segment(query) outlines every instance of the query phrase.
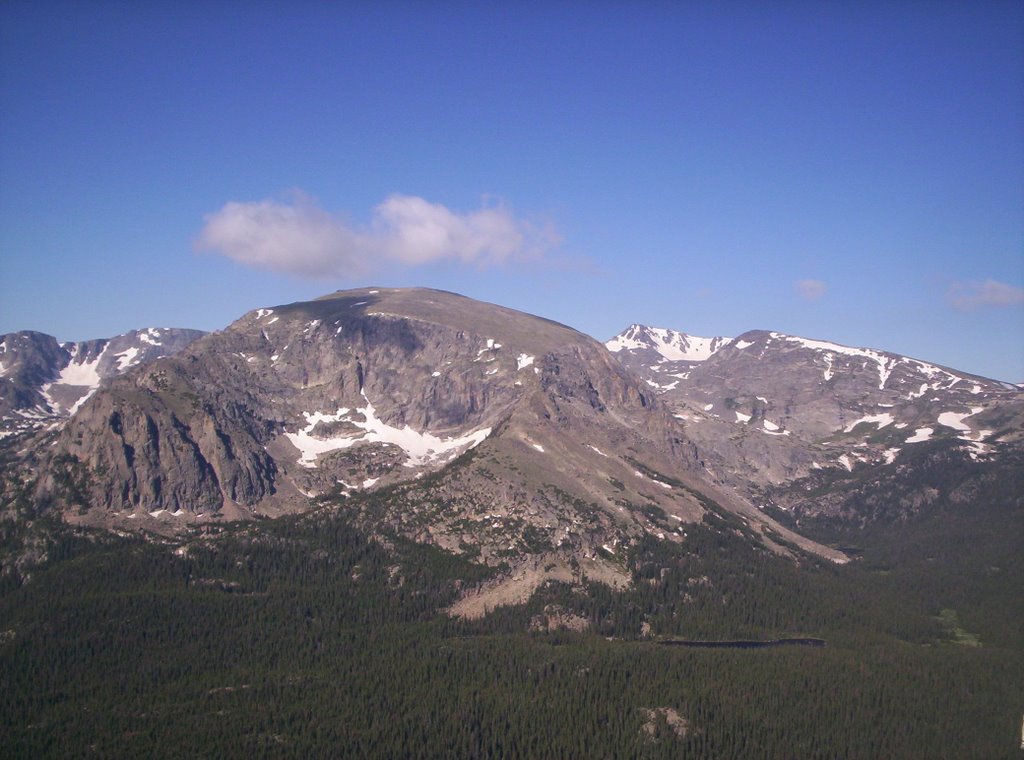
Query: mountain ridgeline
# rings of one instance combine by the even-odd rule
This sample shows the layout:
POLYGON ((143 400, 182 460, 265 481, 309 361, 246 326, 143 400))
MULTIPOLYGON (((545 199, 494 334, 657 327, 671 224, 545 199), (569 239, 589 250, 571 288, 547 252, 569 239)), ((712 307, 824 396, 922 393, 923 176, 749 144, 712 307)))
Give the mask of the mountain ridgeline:
POLYGON ((967 503, 982 481, 993 481, 1020 506, 1024 487, 1018 465, 1024 451, 1024 391, 1018 387, 887 352, 763 331, 752 331, 735 338, 699 338, 667 329, 633 325, 605 345, 669 407, 699 448, 708 467, 719 481, 730 485, 765 507, 775 507, 799 517, 832 516, 860 522, 878 517, 900 520, 932 505, 967 503), (924 474, 953 466, 959 476, 936 479, 924 474))
POLYGON ((492 589, 480 605, 527 594, 548 577, 569 580, 583 574, 629 584, 622 557, 645 534, 680 543, 686 526, 712 511, 741 520, 752 539, 780 551, 789 543, 840 561, 843 554, 803 538, 712 481, 694 444, 665 406, 595 340, 560 324, 440 291, 368 289, 335 294, 319 300, 251 311, 224 330, 199 339, 177 355, 105 383, 57 434, 36 497, 78 523, 173 533, 195 522, 285 515, 383 488, 392 488, 385 507, 363 517, 366 523, 492 564, 507 563, 521 571, 513 588, 492 589))
POLYGON ((894 354, 762 331, 708 339, 636 324, 604 345, 562 324, 437 290, 368 288, 253 311, 211 335, 155 328, 104 341, 69 345, 33 332, 0 337, 0 733, 10 756, 427 757, 1018 757, 1024 686, 1019 593, 1024 577, 1020 540, 1024 502, 1024 415, 1021 389, 894 354))
POLYGON ((108 339, 59 343, 55 337, 31 331, 0 335, 0 438, 58 425, 76 411, 104 380, 161 357, 173 355, 203 335, 202 331, 172 328, 150 328, 134 331, 108 339))

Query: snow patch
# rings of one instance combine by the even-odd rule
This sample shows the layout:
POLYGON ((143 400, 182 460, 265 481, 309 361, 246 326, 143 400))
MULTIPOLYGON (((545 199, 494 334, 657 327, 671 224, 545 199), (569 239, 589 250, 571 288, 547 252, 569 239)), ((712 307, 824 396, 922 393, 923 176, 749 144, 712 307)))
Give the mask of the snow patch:
POLYGON ((856 420, 847 425, 844 431, 848 433, 853 431, 856 426, 862 423, 873 423, 880 429, 894 423, 894 417, 889 413, 881 413, 873 415, 867 415, 856 420))
POLYGON ((261 308, 257 310, 256 318, 261 319, 272 314, 273 314, 273 309, 267 309, 261 308))
POLYGON ((106 349, 90 361, 76 362, 79 349, 77 345, 72 353, 71 362, 62 369, 56 380, 41 387, 41 393, 54 410, 61 411, 61 406, 49 395, 49 389, 54 385, 60 384, 85 388, 85 393, 67 410, 67 414, 74 414, 99 386, 101 379, 98 373, 98 367, 101 359, 106 349))
POLYGON ((736 349, 742 350, 754 345, 754 343, 749 341, 739 340, 733 344, 736 349))
POLYGON ((914 443, 926 441, 930 439, 934 431, 932 427, 923 427, 917 429, 911 438, 906 439, 905 443, 914 443))
POLYGON ((331 415, 321 412, 303 413, 308 423, 303 429, 295 433, 285 433, 285 437, 300 451, 299 463, 306 467, 315 467, 316 458, 321 454, 340 449, 346 449, 357 443, 383 443, 395 445, 403 449, 410 458, 404 466, 413 467, 438 461, 445 457, 479 445, 491 433, 491 428, 483 428, 455 438, 442 438, 429 433, 421 433, 408 426, 397 428, 389 425, 378 418, 374 407, 363 391, 363 397, 367 405, 354 411, 364 417, 362 421, 349 419, 351 411, 343 407, 331 415), (356 436, 315 437, 312 433, 318 422, 347 421, 364 432, 356 436))
POLYGON ((158 328, 149 328, 146 330, 138 333, 138 337, 141 342, 156 346, 163 345, 159 339, 161 336, 161 330, 158 328))
POLYGON ((123 372, 134 364, 137 357, 140 351, 137 347, 130 347, 124 351, 114 355, 117 360, 117 368, 119 372, 123 372))
POLYGON ((542 445, 533 443, 535 444, 531 444, 533 448, 542 453, 546 452, 545 451, 544 447, 542 445))
POLYGON ((823 373, 824 380, 828 383, 834 375, 833 366, 834 356, 830 353, 826 353, 824 357, 826 362, 826 367, 823 373))
POLYGON ((598 454, 603 457, 608 458, 608 455, 605 454, 600 450, 596 447, 592 445, 588 445, 589 449, 590 448, 598 454))
POLYGON ((735 414, 738 422, 745 423, 749 423, 752 417, 751 415, 744 414, 736 410, 735 414))
POLYGON ((968 450, 968 454, 972 460, 978 460, 979 456, 984 455, 988 453, 988 446, 980 441, 970 441, 970 446, 968 450))
POLYGON ((535 357, 524 353, 520 353, 517 358, 517 371, 518 371, 530 366, 534 363, 535 357))
POLYGON ((762 422, 764 429, 771 432, 779 431, 779 426, 776 424, 766 419, 765 418, 762 422))
POLYGON ((97 370, 102 353, 91 361, 75 362, 73 357, 71 363, 62 369, 55 383, 78 386, 85 386, 93 388, 98 387, 101 380, 97 370))
POLYGON ((853 467, 852 463, 848 455, 844 454, 838 458, 839 463, 845 467, 848 471, 852 471, 853 467))
POLYGON ((963 423, 963 420, 980 412, 984 407, 972 407, 970 411, 965 413, 948 412, 944 412, 938 415, 937 422, 942 425, 963 432, 971 432, 971 428, 963 423))
POLYGON ((883 389, 898 360, 874 350, 848 347, 833 343, 786 335, 773 332, 770 337, 798 344, 809 349, 856 357, 860 357, 876 363, 879 375, 879 389, 883 389))
POLYGON ((715 337, 710 338, 688 335, 671 329, 633 325, 627 331, 606 342, 606 348, 613 353, 628 349, 653 349, 666 361, 705 361, 720 349, 731 342, 729 338, 715 337))

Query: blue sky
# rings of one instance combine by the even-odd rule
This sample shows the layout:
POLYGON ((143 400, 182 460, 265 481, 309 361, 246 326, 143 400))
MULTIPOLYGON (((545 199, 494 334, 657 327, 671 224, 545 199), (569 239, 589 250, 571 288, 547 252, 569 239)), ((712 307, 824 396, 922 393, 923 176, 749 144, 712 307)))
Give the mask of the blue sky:
POLYGON ((902 353, 999 379, 1024 382, 1024 7, 1018 2, 547 3, 235 3, 14 3, 0 4, 0 332, 34 328, 68 340, 110 336, 142 325, 221 328, 247 310, 365 285, 438 287, 557 319, 604 340, 635 321, 707 336, 768 329, 902 353))

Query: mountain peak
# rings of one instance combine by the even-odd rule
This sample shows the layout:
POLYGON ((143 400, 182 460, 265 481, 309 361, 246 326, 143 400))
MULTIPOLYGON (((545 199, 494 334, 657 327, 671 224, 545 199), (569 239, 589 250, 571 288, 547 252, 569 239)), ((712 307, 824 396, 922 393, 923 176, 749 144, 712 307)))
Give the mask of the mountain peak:
POLYGON ((55 337, 34 331, 25 331, 0 336, 0 439, 16 434, 54 426, 73 414, 104 382, 142 364, 177 353, 204 334, 200 331, 175 328, 144 328, 108 338, 59 343, 55 337))
POLYGON ((706 360, 721 348, 731 342, 731 338, 719 337, 709 338, 691 335, 667 328, 652 327, 639 324, 634 324, 604 344, 610 352, 617 353, 627 350, 631 351, 644 350, 656 352, 663 361, 680 362, 697 362, 706 360))

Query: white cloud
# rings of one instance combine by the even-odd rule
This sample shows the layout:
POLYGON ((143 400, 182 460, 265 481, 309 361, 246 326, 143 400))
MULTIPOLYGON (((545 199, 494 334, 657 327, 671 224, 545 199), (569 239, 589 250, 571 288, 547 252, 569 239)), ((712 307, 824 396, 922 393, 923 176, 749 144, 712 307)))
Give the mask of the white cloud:
POLYGON ((1018 287, 997 281, 989 279, 982 282, 956 282, 951 285, 947 294, 947 299, 951 306, 960 311, 970 311, 984 307, 1005 307, 1024 304, 1024 288, 1018 287))
POLYGON ((795 282, 795 288, 798 294, 804 299, 810 301, 815 301, 820 299, 824 294, 826 290, 826 284, 820 280, 810 279, 803 279, 795 282))
POLYGON ((462 214, 415 196, 391 195, 375 208, 369 227, 355 228, 342 219, 323 210, 314 200, 297 191, 290 203, 267 200, 255 202, 229 202, 216 212, 207 215, 196 244, 200 250, 217 251, 245 265, 310 277, 359 275, 389 263, 413 266, 446 260, 485 266, 518 260, 539 258, 559 240, 550 227, 539 227, 516 217, 503 206, 487 206, 462 214))

